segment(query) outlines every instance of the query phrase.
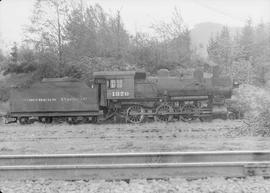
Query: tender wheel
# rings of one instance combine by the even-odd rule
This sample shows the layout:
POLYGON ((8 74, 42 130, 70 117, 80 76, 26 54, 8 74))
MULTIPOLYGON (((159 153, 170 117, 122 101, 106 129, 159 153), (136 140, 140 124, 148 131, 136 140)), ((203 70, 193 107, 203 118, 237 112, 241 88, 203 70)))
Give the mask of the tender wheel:
POLYGON ((213 118, 211 115, 210 116, 200 117, 199 118, 200 121, 203 122, 211 122, 213 118))
POLYGON ((20 117, 19 119, 19 123, 23 125, 25 124, 29 124, 29 118, 27 117, 20 117))
POLYGON ((86 116, 84 118, 83 116, 80 122, 81 123, 97 123, 98 121, 98 117, 96 116, 88 116, 90 117, 86 116))
POLYGON ((53 122, 53 118, 51 117, 47 117, 46 123, 50 123, 49 124, 53 122))
POLYGON ((45 124, 46 122, 46 117, 39 117, 39 122, 40 122, 45 124))
POLYGON ((82 123, 91 123, 92 121, 92 117, 84 116, 86 117, 83 117, 82 123))
POLYGON ((159 106, 158 106, 156 110, 156 114, 157 113, 155 117, 155 120, 160 121, 171 121, 173 117, 173 115, 170 115, 166 113, 170 113, 174 112, 173 108, 169 105, 167 104, 163 104, 159 106))
POLYGON ((42 124, 47 124, 52 123, 52 117, 39 117, 39 122, 44 123, 42 124))
POLYGON ((76 124, 77 122, 75 117, 67 117, 66 120, 67 123, 70 124, 76 124))
POLYGON ((182 109, 183 114, 184 113, 180 118, 181 120, 186 121, 191 121, 195 119, 195 117, 193 116, 196 110, 196 106, 192 104, 185 104, 182 109))
POLYGON ((127 110, 127 121, 131 123, 141 123, 143 121, 144 117, 143 112, 144 114, 144 110, 143 107, 136 105, 132 106, 130 106, 127 110))
POLYGON ((39 122, 43 123, 43 124, 47 123, 47 117, 39 117, 39 122))
POLYGON ((230 112, 227 116, 229 120, 235 120, 236 118, 236 114, 232 112, 230 112))
POLYGON ((91 124, 92 123, 98 123, 98 118, 99 117, 95 116, 93 117, 92 118, 91 124))

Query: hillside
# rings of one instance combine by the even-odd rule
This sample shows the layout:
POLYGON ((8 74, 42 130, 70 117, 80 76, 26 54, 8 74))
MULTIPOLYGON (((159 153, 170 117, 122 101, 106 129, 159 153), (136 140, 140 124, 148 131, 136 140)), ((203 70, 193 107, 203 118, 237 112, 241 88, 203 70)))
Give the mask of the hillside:
MULTIPOLYGON (((202 23, 200 23, 195 25, 191 30, 191 35, 192 47, 197 49, 198 54, 204 57, 207 57, 207 48, 208 42, 212 35, 213 36, 214 36, 222 30, 223 25, 218 23, 206 22, 202 23)), ((235 33, 239 30, 239 28, 233 27, 229 27, 230 31, 233 35, 235 33)))

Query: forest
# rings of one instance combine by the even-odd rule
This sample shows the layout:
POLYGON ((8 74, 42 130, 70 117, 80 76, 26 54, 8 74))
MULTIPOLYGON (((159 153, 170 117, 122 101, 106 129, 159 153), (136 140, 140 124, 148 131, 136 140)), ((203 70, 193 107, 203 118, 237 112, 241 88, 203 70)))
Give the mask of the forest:
POLYGON ((36 0, 29 25, 24 28, 24 40, 20 45, 15 42, 7 55, 0 50, 0 65, 2 76, 0 87, 0 100, 4 101, 8 99, 7 91, 11 85, 21 87, 28 86, 34 82, 39 81, 43 78, 64 77, 66 76, 83 80, 91 77, 93 72, 103 70, 144 70, 154 75, 158 69, 167 68, 173 75, 192 68, 200 68, 207 70, 210 65, 219 65, 222 70, 222 74, 231 76, 235 81, 261 86, 270 83, 270 23, 262 23, 254 25, 252 20, 248 18, 244 26, 235 33, 231 32, 228 26, 224 26, 220 33, 213 34, 207 46, 208 58, 203 58, 198 55, 195 48, 191 46, 190 29, 186 26, 179 9, 175 8, 172 12, 170 21, 153 24, 150 28, 155 33, 151 34, 139 32, 132 34, 126 30, 120 10, 113 13, 108 13, 99 5, 84 5, 76 1, 58 0, 36 0))

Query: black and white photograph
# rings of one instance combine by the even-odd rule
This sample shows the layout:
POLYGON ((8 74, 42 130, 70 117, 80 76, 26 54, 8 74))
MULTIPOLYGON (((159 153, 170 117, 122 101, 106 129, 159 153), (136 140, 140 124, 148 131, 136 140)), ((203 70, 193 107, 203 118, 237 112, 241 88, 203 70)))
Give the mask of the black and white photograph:
POLYGON ((270 193, 270 0, 8 0, 0 0, 0 193, 270 193))

